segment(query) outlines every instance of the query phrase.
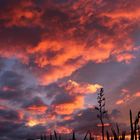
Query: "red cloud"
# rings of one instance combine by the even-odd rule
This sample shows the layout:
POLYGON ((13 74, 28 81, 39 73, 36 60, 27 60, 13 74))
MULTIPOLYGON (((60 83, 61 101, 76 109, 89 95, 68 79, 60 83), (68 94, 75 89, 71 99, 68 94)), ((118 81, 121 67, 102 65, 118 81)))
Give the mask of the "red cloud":
POLYGON ((139 21, 139 17, 138 0, 132 5, 131 1, 128 1, 127 5, 134 10, 128 11, 126 7, 123 3, 117 3, 117 12, 113 6, 111 2, 98 1, 100 2, 90 0, 86 2, 82 0, 76 2, 68 4, 66 1, 63 5, 51 2, 44 2, 42 6, 42 10, 37 6, 35 2, 29 1, 19 2, 19 6, 15 8, 15 6, 7 8, 7 14, 6 15, 2 13, 0 17, 3 19, 6 27, 13 28, 16 26, 22 28, 39 28, 41 31, 39 42, 35 44, 16 44, 17 40, 15 39, 15 44, 9 44, 7 43, 1 44, 0 51, 1 56, 6 57, 15 57, 23 62, 23 63, 28 64, 35 63, 39 70, 33 71, 34 74, 38 76, 39 81, 42 84, 48 84, 70 75, 75 71, 90 61, 97 63, 101 63, 114 58, 119 62, 124 61, 128 63, 135 57, 132 53, 135 49, 134 43, 131 37, 131 33, 133 29, 135 24, 139 21), (111 6, 111 11, 108 11, 108 6, 111 6), (130 19, 125 22, 123 20, 130 19), (7 50, 11 47, 10 51, 7 50))
POLYGON ((36 113, 34 114, 39 113, 40 114, 41 112, 41 114, 46 112, 46 111, 48 107, 44 105, 38 105, 40 106, 36 105, 33 105, 28 107, 27 106, 26 110, 32 113, 36 113))
POLYGON ((0 16, 1 20, 5 21, 4 24, 5 22, 4 26, 9 27, 17 26, 22 27, 33 26, 33 24, 37 26, 38 26, 39 22, 39 20, 38 22, 41 13, 36 9, 35 8, 35 4, 30 1, 24 0, 26 1, 18 1, 10 5, 9 8, 7 5, 6 11, 8 12, 4 13, 6 14, 0 13, 0 16), (17 4, 18 6, 18 7, 16 6, 17 4))
POLYGON ((65 134, 69 134, 73 131, 72 130, 71 128, 68 128, 64 126, 58 126, 60 127, 56 127, 57 134, 58 133, 65 134))

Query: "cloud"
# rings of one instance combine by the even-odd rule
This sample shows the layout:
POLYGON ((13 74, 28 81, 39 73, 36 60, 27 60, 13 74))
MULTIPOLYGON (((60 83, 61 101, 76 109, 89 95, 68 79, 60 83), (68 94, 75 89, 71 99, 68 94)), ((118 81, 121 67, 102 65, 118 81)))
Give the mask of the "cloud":
POLYGON ((129 60, 131 60, 136 57, 131 54, 129 54, 125 53, 127 54, 123 53, 125 54, 121 54, 116 57, 118 62, 121 62, 125 60, 127 64, 128 63, 131 61, 129 60))
POLYGON ((94 84, 82 83, 78 83, 75 81, 69 80, 66 84, 65 82, 63 86, 63 83, 61 86, 65 88, 65 90, 69 92, 71 94, 80 94, 78 95, 83 94, 92 94, 96 92, 96 91, 102 87, 102 86, 98 84, 94 84))
POLYGON ((21 121, 21 119, 20 115, 17 111, 8 109, 6 108, 2 109, 0 109, 0 112, 1 116, 0 114, 1 121, 14 121, 12 122, 16 121, 15 122, 21 121), (6 110, 5 111, 5 109, 6 109, 6 110))
POLYGON ((26 101, 32 98, 33 94, 32 94, 34 90, 32 89, 34 88, 26 86, 25 82, 26 80, 25 81, 25 76, 24 74, 20 74, 16 71, 11 70, 7 71, 6 69, 6 72, 3 68, 3 71, 0 76, 0 94, 1 100, 5 100, 3 101, 8 102, 12 104, 13 106, 15 103, 19 103, 17 105, 19 106, 23 104, 26 101), (27 93, 29 94, 26 94, 27 93))
POLYGON ((137 99, 138 101, 139 96, 137 95, 139 95, 139 91, 140 91, 138 83, 139 83, 139 78, 136 76, 139 75, 139 71, 138 70, 140 66, 139 67, 139 63, 137 63, 132 72, 128 77, 127 80, 124 81, 116 90, 116 91, 121 93, 119 98, 117 102, 120 104, 130 104, 132 105, 137 99))
POLYGON ((73 114, 76 110, 84 108, 85 103, 84 99, 85 95, 92 94, 94 94, 97 90, 101 88, 102 86, 97 84, 93 85, 95 84, 82 83, 78 83, 75 81, 69 80, 69 81, 62 83, 61 83, 58 85, 56 94, 54 93, 52 94, 55 94, 54 98, 51 104, 57 114, 64 115, 66 115, 73 114), (59 89, 62 92, 58 92, 59 89))
POLYGON ((136 92, 134 96, 139 97, 140 97, 140 92, 136 92))
POLYGON ((15 72, 11 71, 5 71, 1 76, 0 82, 1 80, 0 89, 0 94, 1 98, 6 99, 10 99, 19 98, 23 95, 20 93, 24 93, 20 91, 22 91, 22 87, 23 81, 22 79, 23 77, 15 72))
POLYGON ((40 118, 36 119, 35 117, 30 117, 27 119, 26 126, 31 127, 33 127, 39 125, 46 125, 47 120, 44 118, 40 118))
POLYGON ((128 109, 128 105, 136 110, 139 108, 134 106, 139 99, 139 65, 136 69, 130 64, 139 59, 136 54, 139 50, 137 41, 140 17, 139 10, 139 0, 132 1, 130 0, 119 0, 114 6, 114 1, 109 0, 105 1, 87 0, 68 1, 64 0, 42 0, 38 1, 28 0, 23 1, 19 0, 11 1, 0 0, 0 5, 0 90, 0 112, 1 116, 0 123, 0 139, 5 140, 17 140, 47 132, 47 129, 56 129, 61 133, 69 133, 72 128, 80 132, 91 128, 96 128, 98 123, 96 117, 96 112, 90 108, 85 109, 92 98, 94 104, 94 93, 100 88, 105 85, 109 89, 117 88, 111 98, 116 98, 110 101, 116 104, 116 110, 112 111, 112 115, 116 120, 120 114, 117 109, 122 108, 124 112, 128 109), (78 73, 82 75, 80 80, 78 73), (118 97, 120 92, 124 93, 118 97), (92 65, 92 68, 87 66, 92 65), (122 91, 122 89, 127 89, 122 91))
MULTIPOLYGON (((97 118, 97 111, 93 109, 95 108, 90 109, 92 108, 86 108, 88 109, 83 109, 79 111, 75 114, 74 115, 72 119, 61 122, 58 123, 58 125, 62 126, 67 124, 67 126, 68 126, 77 132, 86 132, 88 130, 92 130, 94 134, 99 134, 100 130, 100 126, 99 128, 98 125, 100 122, 97 118)), ((108 122, 106 119, 105 122, 108 122)))
POLYGON ((35 97, 33 100, 28 103, 23 105, 23 108, 31 113, 36 114, 43 114, 47 111, 48 107, 42 100, 43 99, 38 98, 40 97, 35 97))
POLYGON ((55 98, 52 102, 52 105, 56 107, 55 108, 56 113, 63 115, 64 114, 72 114, 75 110, 80 109, 82 109, 84 107, 85 103, 84 99, 85 95, 92 94, 94 94, 98 89, 102 87, 101 85, 95 84, 82 83, 78 83, 75 81, 70 80, 65 83, 60 83, 59 85, 60 89, 61 89, 65 90, 61 93, 55 96, 55 98))
POLYGON ((4 86, 2 85, 12 87, 18 87, 16 88, 20 87, 23 82, 22 79, 23 77, 15 72, 11 71, 6 71, 6 73, 5 71, 1 77, 1 86, 4 86))
POLYGON ((113 109, 110 115, 113 120, 114 120, 119 117, 121 116, 121 112, 119 110, 115 109, 113 109))
MULTIPOLYGON (((139 4, 138 0, 136 0, 132 5, 131 1, 125 1, 125 4, 120 2, 119 1, 117 5, 115 6, 117 7, 118 5, 118 9, 114 9, 111 13, 111 11, 106 11, 104 14, 104 15, 109 17, 113 19, 114 20, 119 20, 123 18, 127 20, 139 20, 140 15, 139 12, 139 4), (131 10, 129 12, 127 8, 127 7, 129 6, 131 10)), ((110 4, 114 4, 112 3, 110 2, 110 4)))
POLYGON ((61 115, 66 114, 71 114, 77 109, 82 109, 84 106, 84 101, 83 97, 79 96, 75 98, 73 102, 69 103, 65 103, 57 105, 55 105, 55 111, 56 113, 61 115))
MULTIPOLYGON (((22 123, 21 124, 18 124, 13 122, 7 122, 7 121, 0 122, 1 128, 0 128, 0 135, 2 139, 4 139, 4 137, 7 138, 7 140, 10 138, 10 139, 13 139, 13 137, 12 138, 10 138, 10 135, 12 135, 12 130, 13 128, 16 130, 22 126, 22 123)), ((15 136, 14 137, 15 137, 15 136)))
POLYGON ((117 101, 116 104, 119 105, 124 103, 124 100, 121 99, 117 101))
POLYGON ((126 5, 130 6, 133 11, 138 11, 138 1, 132 4, 131 1, 126 2, 125 6, 121 1, 116 4, 115 9, 112 2, 110 1, 103 2, 103 1, 98 2, 90 0, 86 2, 79 0, 79 1, 69 3, 67 2, 62 3, 50 1, 41 1, 39 4, 35 1, 20 1, 9 4, 6 1, 1 3, 5 5, 2 9, 0 14, 2 19, 4 28, 2 32, 5 34, 5 30, 7 33, 2 40, 5 40, 8 38, 9 42, 5 41, 1 44, 1 55, 5 57, 15 57, 33 68, 33 73, 39 80, 42 84, 48 84, 70 75, 77 70, 82 67, 90 61, 97 63, 102 63, 108 60, 112 60, 112 56, 116 61, 120 62, 124 61, 128 63, 135 57, 132 52, 136 50, 133 40, 131 37, 131 33, 137 21, 139 21, 139 14, 134 19, 134 12, 131 12, 127 11, 126 5), (11 46, 11 51, 7 51, 7 47, 4 46, 11 46), (34 70, 33 64, 38 68, 38 70, 34 70), (14 34, 14 37, 10 36, 9 37, 8 33, 14 34), (7 10, 6 14, 2 13, 7 10), (15 5, 19 5, 17 9, 15 5), (108 7, 111 7, 109 12, 108 7), (117 6, 118 11, 115 10, 117 6), (129 18, 130 16, 129 20, 125 20, 129 18), (24 43, 17 43, 22 42, 24 43))
POLYGON ((65 135, 63 134, 68 134, 72 133, 72 129, 64 126, 58 126, 57 128, 56 126, 57 133, 59 133, 65 135))
MULTIPOLYGON (((34 4, 30 1, 25 0, 27 1, 22 2, 24 1, 18 1, 5 3, 6 6, 2 7, 1 8, 0 17, 3 22, 2 22, 4 26, 8 27, 17 26, 21 26, 19 27, 23 26, 23 27, 25 26, 29 26, 34 24, 35 22, 35 25, 39 23, 38 22, 37 20, 40 15, 40 10, 37 8, 35 8, 34 4), (4 14, 3 14, 6 9, 7 12, 4 14), (18 7, 15 6, 18 5, 18 7)), ((2 4, 3 5, 4 1, 2 4)))
MULTIPOLYGON (((100 135, 101 131, 101 126, 100 121, 97 117, 98 111, 93 108, 85 108, 87 109, 83 109, 76 112, 71 119, 61 121, 56 124, 59 126, 66 126, 73 129, 76 132, 80 134, 82 134, 88 131, 88 130, 92 131, 93 135, 100 135)), ((111 130, 112 126, 114 129, 116 126, 116 119, 122 116, 121 112, 119 110, 115 109, 110 112, 112 113, 108 113, 107 117, 104 118, 105 130, 105 131, 109 131, 110 135, 112 133, 111 130)), ((128 125, 124 123, 118 122, 117 122, 121 130, 126 130, 127 134, 129 132, 128 125)))
POLYGON ((128 93, 123 94, 122 99, 117 100, 116 103, 118 105, 124 104, 128 104, 130 101, 132 103, 133 102, 140 97, 140 92, 139 91, 135 93, 130 93, 130 91, 126 92, 128 93), (132 94, 132 95, 131 96, 131 94, 132 94))

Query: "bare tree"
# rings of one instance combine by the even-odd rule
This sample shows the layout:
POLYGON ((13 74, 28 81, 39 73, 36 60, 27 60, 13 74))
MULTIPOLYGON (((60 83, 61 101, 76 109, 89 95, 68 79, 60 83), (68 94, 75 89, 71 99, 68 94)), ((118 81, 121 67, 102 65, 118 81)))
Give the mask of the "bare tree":
POLYGON ((104 92, 103 88, 101 88, 99 93, 98 94, 97 100, 98 102, 98 106, 94 108, 98 111, 98 113, 97 117, 98 117, 101 123, 102 129, 102 140, 104 140, 104 124, 103 120, 105 116, 107 113, 107 111, 105 109, 105 98, 103 92, 104 92))

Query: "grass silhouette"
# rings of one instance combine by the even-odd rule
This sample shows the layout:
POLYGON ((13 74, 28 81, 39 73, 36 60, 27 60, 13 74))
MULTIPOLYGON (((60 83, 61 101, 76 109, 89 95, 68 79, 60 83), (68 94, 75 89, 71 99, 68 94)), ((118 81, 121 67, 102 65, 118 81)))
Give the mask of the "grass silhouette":
POLYGON ((94 108, 98 111, 99 115, 98 113, 97 118, 99 118, 100 122, 101 122, 102 130, 102 140, 104 140, 104 124, 103 120, 107 112, 105 109, 105 100, 104 93, 102 92, 104 92, 103 88, 101 88, 99 93, 98 94, 97 101, 98 99, 98 107, 96 107, 94 108))

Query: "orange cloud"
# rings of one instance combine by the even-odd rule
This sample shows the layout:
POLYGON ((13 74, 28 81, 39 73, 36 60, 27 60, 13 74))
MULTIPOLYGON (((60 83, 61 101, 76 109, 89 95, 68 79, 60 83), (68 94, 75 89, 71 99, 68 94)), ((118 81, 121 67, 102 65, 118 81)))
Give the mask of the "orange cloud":
POLYGON ((72 118, 72 116, 68 115, 70 116, 64 116, 63 119, 66 120, 71 120, 72 118))
POLYGON ((38 124, 39 124, 37 120, 29 120, 26 125, 30 127, 32 127, 38 124))
POLYGON ((117 101, 116 102, 117 105, 123 104, 128 102, 129 100, 130 102, 131 97, 128 93, 127 95, 123 95, 125 96, 121 98, 123 99, 120 99, 117 101))
POLYGON ((117 61, 119 62, 126 61, 124 62, 128 63, 134 58, 136 57, 129 53, 123 53, 125 54, 120 54, 115 57, 117 57, 117 61))
POLYGON ((45 113, 48 108, 47 106, 43 105, 33 105, 28 107, 27 106, 26 110, 32 113, 36 113, 34 114, 38 113, 36 114, 41 114, 45 113))
POLYGON ((140 92, 137 92, 137 94, 136 92, 134 96, 136 97, 140 97, 140 92))
POLYGON ((127 11, 129 10, 126 10, 122 9, 124 10, 119 10, 108 13, 103 13, 102 15, 109 17, 113 19, 124 19, 135 20, 139 20, 140 18, 140 12, 139 8, 137 9, 138 8, 131 10, 127 11))
POLYGON ((30 127, 32 127, 38 125, 47 125, 51 122, 57 121, 56 120, 56 116, 53 114, 48 114, 50 113, 46 114, 46 113, 40 115, 40 114, 39 112, 40 117, 37 117, 38 113, 33 113, 35 114, 28 114, 26 121, 26 125, 30 127))
POLYGON ((57 81, 57 80, 65 77, 70 75, 77 69, 81 67, 82 63, 83 62, 77 61, 79 62, 75 62, 75 64, 71 65, 73 64, 67 64, 63 66, 59 66, 50 68, 51 69, 47 71, 40 75, 38 80, 40 81, 40 84, 44 85, 57 81))
POLYGON ((27 122, 26 125, 27 126, 32 127, 38 125, 45 125, 47 122, 48 121, 44 118, 42 118, 38 119, 33 117, 29 117, 27 122))
POLYGON ((34 54, 36 55, 36 59, 35 62, 41 67, 43 67, 47 65, 58 66, 63 66, 68 60, 77 58, 78 57, 82 54, 84 50, 84 46, 83 44, 81 45, 75 42, 62 40, 63 41, 51 40, 43 40, 34 48, 30 48, 28 51, 29 53, 34 54), (47 53, 48 55, 48 56, 46 55, 47 53))
POLYGON ((127 103, 136 99, 139 97, 140 97, 140 92, 133 93, 132 95, 129 93, 131 92, 126 89, 122 89, 122 93, 121 96, 122 94, 122 99, 117 100, 116 103, 118 105, 122 104, 127 103))
POLYGON ((59 86, 65 87, 63 88, 71 94, 75 94, 73 95, 78 94, 78 95, 81 94, 92 94, 96 92, 96 91, 102 87, 101 85, 97 84, 92 84, 84 83, 80 83, 80 84, 75 81, 69 80, 68 82, 61 85, 59 86))
POLYGON ((124 101, 125 100, 121 99, 117 101, 116 104, 119 105, 124 103, 124 101))
POLYGON ((56 127, 56 129, 57 133, 68 134, 69 134, 73 131, 72 130, 71 128, 68 128, 64 126, 58 126, 60 127, 56 127))
POLYGON ((92 61, 98 63, 104 62, 104 61, 108 60, 111 56, 115 56, 116 57, 118 62, 120 62, 124 61, 128 63, 129 62, 134 58, 136 58, 129 52, 133 51, 133 44, 128 39, 128 41, 123 47, 123 48, 119 47, 115 44, 113 39, 109 39, 109 37, 107 41, 103 42, 103 39, 98 38, 100 39, 96 39, 97 47, 93 44, 92 46, 88 46, 84 43, 80 43, 75 40, 72 39, 71 41, 67 40, 61 40, 63 39, 57 40, 42 40, 36 47, 28 49, 28 52, 31 56, 31 54, 35 56, 35 62, 38 66, 42 68, 49 67, 47 71, 40 75, 39 81, 43 84, 48 84, 56 81, 61 78, 68 76, 70 76, 73 72, 81 67, 87 63, 87 62, 92 61), (128 53, 124 53, 124 48, 127 52, 128 53))
POLYGON ((20 49, 17 47, 12 47, 12 45, 7 44, 2 47, 0 47, 0 54, 2 57, 9 58, 15 58, 19 59, 22 63, 27 64, 29 63, 29 57, 25 51, 24 49, 20 49), (5 46, 8 46, 9 48, 5 48, 5 46), (17 52, 18 49, 18 54, 17 52), (10 49, 10 52, 9 50, 10 49))
POLYGON ((75 110, 80 109, 82 109, 84 106, 84 98, 81 96, 77 96, 73 102, 69 103, 60 104, 55 106, 55 112, 61 115, 67 115, 72 114, 75 110))

